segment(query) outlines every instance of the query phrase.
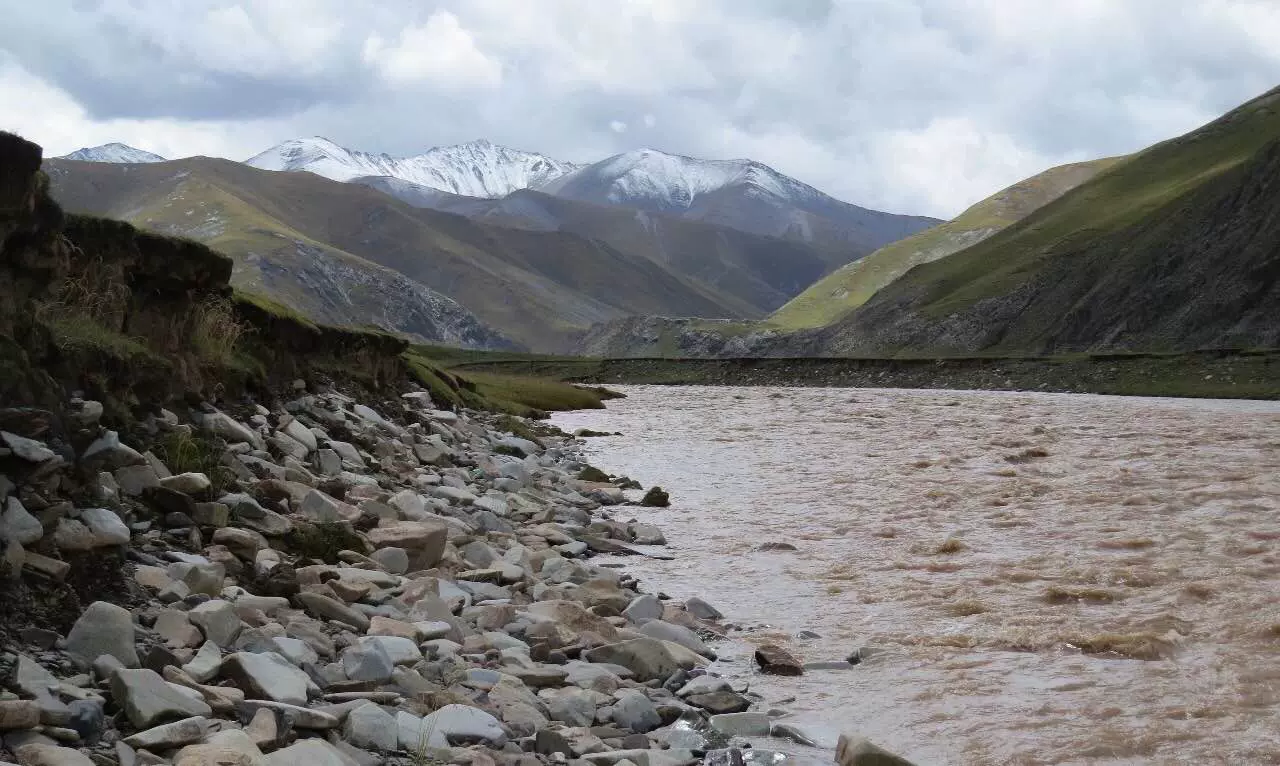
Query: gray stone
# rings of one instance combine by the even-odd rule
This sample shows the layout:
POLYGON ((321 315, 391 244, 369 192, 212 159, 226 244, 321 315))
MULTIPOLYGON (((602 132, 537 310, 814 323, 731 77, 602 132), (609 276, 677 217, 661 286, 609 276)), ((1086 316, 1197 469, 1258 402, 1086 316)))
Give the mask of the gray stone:
POLYGON ((80 520, 94 537, 94 547, 105 547, 119 545, 127 545, 130 540, 130 531, 128 527, 118 515, 111 510, 100 508, 90 508, 79 511, 80 520))
POLYGON ((638 624, 645 620, 661 620, 664 609, 662 603, 656 596, 647 594, 636 597, 621 613, 632 622, 638 624))
POLYGON ((323 619, 335 620, 351 625, 363 633, 369 629, 369 618, 359 612, 336 600, 322 594, 307 592, 302 592, 297 595, 298 600, 308 612, 323 619))
POLYGON ((771 725, 770 736, 777 739, 784 739, 792 741, 802 745, 813 747, 817 745, 814 739, 792 724, 784 722, 773 722, 771 725))
POLYGON ((317 470, 323 475, 332 477, 337 476, 341 473, 343 469, 342 460, 336 451, 327 448, 318 450, 315 457, 315 465, 317 470))
POLYGON ((312 684, 309 676, 276 652, 253 653, 239 652, 227 656, 222 662, 221 673, 230 679, 251 698, 261 699, 302 706, 307 703, 308 691, 312 684))
POLYGON ((96 766, 93 760, 77 750, 53 745, 32 743, 20 746, 15 748, 19 766, 96 766))
POLYGON ((378 644, 394 665, 414 664, 422 659, 422 654, 417 644, 409 638, 395 635, 370 635, 359 639, 360 646, 378 644))
POLYGON ((74 624, 66 640, 66 651, 88 666, 101 655, 110 655, 129 668, 136 668, 141 664, 135 648, 135 630, 131 613, 122 607, 103 601, 91 603, 74 624))
POLYGON ((403 548, 395 547, 387 547, 376 550, 369 557, 392 574, 403 574, 408 571, 410 560, 408 554, 403 548))
POLYGON ((220 648, 231 647, 244 625, 232 604, 219 598, 196 605, 188 613, 190 621, 201 629, 206 639, 212 641, 220 648))
POLYGON ((34 728, 40 724, 41 712, 40 705, 34 700, 0 700, 0 731, 5 731, 34 728))
POLYGON ((266 756, 266 766, 363 766, 354 758, 323 739, 311 738, 300 740, 288 747, 277 750, 266 756))
POLYGON ((159 483, 162 487, 190 495, 195 495, 208 491, 212 485, 210 480, 204 473, 188 472, 160 479, 159 483))
POLYGON ((209 731, 211 723, 208 719, 201 716, 195 716, 141 731, 126 738, 124 742, 132 747, 156 751, 179 747, 201 741, 209 731))
POLYGON ((338 501, 327 495, 317 490, 312 490, 307 493, 299 507, 298 512, 313 521, 321 523, 329 523, 341 521, 342 517, 339 511, 338 501))
POLYGON ((477 743, 484 743, 500 748, 508 739, 500 721, 488 713, 478 708, 457 704, 449 704, 422 718, 422 729, 428 732, 433 732, 432 738, 441 737, 451 745, 463 745, 477 743))
POLYGON ((113 471, 124 466, 146 464, 146 459, 136 450, 120 442, 118 432, 107 430, 84 450, 80 458, 81 464, 89 471, 113 471))
POLYGON ((701 657, 677 644, 647 637, 608 644, 588 650, 582 654, 587 661, 617 664, 632 671, 638 680, 664 680, 679 669, 689 670, 704 663, 701 657))
POLYGON ((590 692, 570 688, 561 690, 548 696, 544 701, 549 714, 551 718, 574 727, 588 727, 594 724, 597 706, 590 692))
POLYGON ((182 666, 182 671, 198 682, 205 683, 212 679, 216 676, 221 665, 221 651, 213 641, 206 641, 199 649, 191 661, 182 666))
POLYGON ((640 626, 638 632, 651 637, 678 644, 705 657, 715 660, 716 654, 691 630, 682 626, 657 620, 651 620, 640 626))
POLYGON ((224 413, 218 412, 204 415, 200 420, 199 424, 203 429, 223 438, 229 443, 248 442, 255 448, 261 450, 264 446, 264 442, 259 434, 238 422, 224 413))
POLYGON ((159 486, 159 475, 153 466, 149 464, 141 464, 123 467, 114 471, 113 476, 121 491, 130 496, 139 497, 145 489, 152 487, 159 486))
POLYGON ((54 459, 57 455, 41 442, 14 434, 6 431, 0 431, 0 440, 19 458, 28 462, 41 463, 54 459))
POLYGON ((159 675, 150 669, 121 669, 115 673, 111 680, 112 695, 117 704, 123 708, 130 721, 136 728, 145 729, 167 721, 178 720, 194 716, 212 716, 212 710, 208 704, 199 698, 199 694, 168 683, 159 675))
POLYGON ((836 752, 835 761, 838 766, 912 766, 912 763, 878 747, 865 738, 844 734, 839 737, 836 752))
POLYGON ((306 447, 308 452, 315 451, 318 447, 318 442, 314 434, 306 426, 294 418, 288 422, 282 430, 286 434, 306 447))
POLYGON ((398 749, 399 729, 395 717, 377 705, 370 702, 350 710, 343 725, 343 735, 345 740, 357 747, 381 751, 388 751, 398 749))
POLYGON ((718 620, 723 618, 723 614, 717 609, 698 597, 693 597, 685 601, 685 609, 696 617, 707 620, 718 620))
POLYGON ((40 521, 28 512, 16 496, 8 498, 4 505, 4 512, 0 516, 0 540, 15 542, 22 545, 28 545, 38 541, 44 536, 44 531, 40 521))
POLYGON ((354 681, 363 681, 384 682, 390 679, 395 665, 381 643, 362 643, 347 648, 342 654, 342 667, 347 677, 354 681))
POLYGON ((624 690, 618 693, 618 699, 613 706, 612 720, 617 724, 638 733, 644 733, 652 730, 662 725, 662 720, 656 708, 650 699, 641 692, 633 690, 624 690))

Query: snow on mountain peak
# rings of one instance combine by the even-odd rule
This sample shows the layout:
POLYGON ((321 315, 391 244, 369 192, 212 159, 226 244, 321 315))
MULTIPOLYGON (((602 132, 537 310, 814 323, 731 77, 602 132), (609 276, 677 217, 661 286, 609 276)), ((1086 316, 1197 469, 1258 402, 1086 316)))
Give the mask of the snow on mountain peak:
POLYGON ((751 160, 703 160, 646 148, 619 154, 556 179, 541 188, 545 192, 579 198, 604 198, 615 204, 630 204, 663 211, 681 211, 689 209, 698 196, 731 186, 744 186, 753 191, 793 202, 826 197, 818 190, 781 174, 769 167, 751 160))
POLYGON ((87 147, 76 150, 59 158, 68 160, 125 164, 164 162, 165 158, 159 155, 132 147, 122 143, 114 142, 94 147, 87 147))
POLYGON ((453 146, 435 147, 420 155, 400 158, 345 149, 326 138, 288 140, 248 160, 248 165, 269 170, 309 171, 341 182, 368 176, 385 176, 443 191, 472 197, 499 198, 519 189, 534 187, 576 169, 577 165, 560 161, 538 154, 503 147, 483 139, 453 146))

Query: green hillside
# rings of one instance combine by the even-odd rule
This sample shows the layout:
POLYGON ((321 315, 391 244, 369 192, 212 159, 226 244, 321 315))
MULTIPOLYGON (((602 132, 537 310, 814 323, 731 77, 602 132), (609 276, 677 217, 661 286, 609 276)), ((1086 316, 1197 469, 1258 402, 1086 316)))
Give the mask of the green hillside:
POLYGON ((1009 187, 967 209, 955 219, 883 247, 866 257, 848 264, 815 283, 772 314, 767 321, 786 331, 825 326, 863 304, 879 290, 915 266, 943 258, 973 245, 1009 226, 1116 163, 1121 158, 1105 158, 1055 167, 1009 187))
POLYGON ((955 255, 911 270, 832 328, 827 348, 840 353, 873 349, 914 351, 998 349, 1036 352, 1055 348, 1193 348, 1198 344, 1268 343, 1273 331, 1261 308, 1273 301, 1278 236, 1274 215, 1280 196, 1275 184, 1277 143, 1280 138, 1280 90, 1273 90, 1199 129, 1132 155, 1004 231, 955 255))

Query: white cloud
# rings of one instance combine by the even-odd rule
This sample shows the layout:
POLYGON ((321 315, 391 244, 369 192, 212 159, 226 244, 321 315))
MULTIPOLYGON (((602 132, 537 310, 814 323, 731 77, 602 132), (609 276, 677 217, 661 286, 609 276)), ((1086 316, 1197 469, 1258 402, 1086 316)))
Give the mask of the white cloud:
POLYGON ((502 65, 479 49, 473 36, 461 26, 457 17, 448 11, 437 11, 431 15, 423 25, 405 27, 394 44, 387 43, 379 34, 373 34, 366 40, 363 51, 365 61, 376 67, 383 76, 394 84, 410 84, 425 82, 452 89, 499 87, 502 81, 502 65))
POLYGON ((1280 66, 1280 5, 1272 0, 1105 0, 760 0, 386 0, 363 4, 344 0, 52 0, 7 8, 0 44, 25 71, 31 94, 7 73, 6 104, 54 98, 37 109, 10 109, 1 119, 29 126, 31 137, 59 150, 117 139, 167 154, 222 152, 239 160, 285 138, 319 134, 356 148, 403 155, 478 137, 583 162, 641 146, 712 158, 752 157, 844 199, 869 207, 946 216, 1022 177, 1065 161, 1128 152, 1187 130, 1274 85, 1280 66))
POLYGON ((616 133, 625 133, 628 127, 627 123, 619 120, 613 120, 608 124, 611 130, 616 133))

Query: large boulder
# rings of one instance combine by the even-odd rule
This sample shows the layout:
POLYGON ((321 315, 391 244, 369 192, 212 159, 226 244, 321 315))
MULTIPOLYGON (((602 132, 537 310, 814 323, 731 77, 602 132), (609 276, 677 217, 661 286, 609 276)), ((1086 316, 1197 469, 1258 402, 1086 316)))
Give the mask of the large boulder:
POLYGON ((367 536, 375 549, 392 547, 404 549, 409 559, 408 571, 417 571, 433 568, 443 556, 448 536, 448 527, 446 523, 429 521, 405 521, 369 529, 367 536))
POLYGON ((397 750, 399 740, 398 725, 395 717, 376 704, 368 703, 355 708, 349 712, 343 725, 343 738, 356 747, 380 751, 397 750))
POLYGON ((911 762, 878 747, 865 738, 844 734, 839 737, 836 752, 835 761, 838 766, 913 766, 911 762))
POLYGON ((639 681, 664 680, 680 669, 687 670, 705 664, 706 660, 695 653, 677 644, 648 637, 607 644, 583 652, 583 657, 590 662, 616 664, 631 670, 639 681))
POLYGON ((255 653, 239 652, 227 656, 222 662, 221 673, 252 698, 303 706, 307 703, 309 689, 312 685, 309 676, 278 653, 272 652, 255 653))
POLYGON ((112 677, 111 683, 112 695, 116 703, 122 707, 133 726, 139 729, 147 729, 162 723, 198 716, 208 717, 212 715, 212 708, 201 698, 199 693, 168 683, 157 673, 149 669, 126 669, 119 669, 112 677))
POLYGON ((103 601, 91 603, 76 621, 67 637, 65 650, 87 666, 102 655, 111 655, 127 668, 138 668, 140 662, 135 646, 135 630, 131 613, 122 607, 103 601))

